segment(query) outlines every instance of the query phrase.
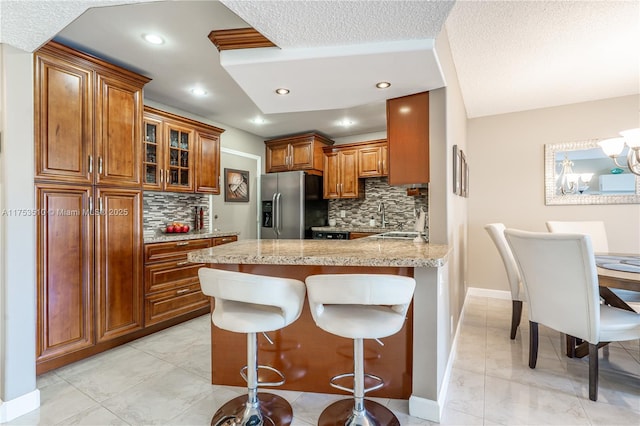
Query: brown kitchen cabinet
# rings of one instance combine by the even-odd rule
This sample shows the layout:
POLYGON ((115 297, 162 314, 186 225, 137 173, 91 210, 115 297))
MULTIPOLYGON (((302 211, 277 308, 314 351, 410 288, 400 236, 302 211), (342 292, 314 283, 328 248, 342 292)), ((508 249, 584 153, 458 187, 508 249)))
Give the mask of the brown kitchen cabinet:
POLYGON ((199 193, 220 194, 220 133, 213 133, 197 132, 197 136, 196 173, 196 181, 195 192, 199 193))
POLYGON ((389 162, 388 180, 390 185, 400 185, 421 184, 429 182, 429 92, 424 92, 416 94, 387 100, 387 134, 389 162))
POLYGON ((362 145, 358 150, 358 178, 380 177, 388 175, 388 153, 386 140, 379 140, 377 141, 370 141, 362 145))
POLYGON ((63 365, 79 358, 76 352, 141 329, 143 325, 142 308, 142 243, 141 236, 142 192, 138 189, 45 183, 37 183, 36 187, 37 223, 37 304, 38 308, 37 363, 41 364, 52 360, 63 365))
POLYGON ((187 253, 191 251, 231 242, 237 240, 237 235, 211 238, 145 244, 144 248, 145 270, 145 326, 153 325, 186 314, 200 311, 205 312, 209 309, 209 302, 207 297, 201 292, 197 270, 206 265, 187 262, 187 253))
POLYGON ((141 183, 140 167, 141 149, 138 142, 141 136, 142 110, 142 88, 150 79, 52 41, 48 43, 35 53, 35 77, 34 81, 35 113, 35 180, 131 187, 139 187, 141 183))
POLYGON ((97 342, 108 340, 142 329, 143 325, 142 287, 143 277, 142 248, 142 190, 98 187, 95 192, 96 201, 98 210, 95 215, 95 254, 96 330, 97 342))
POLYGON ((197 192, 219 194, 219 173, 220 153, 219 136, 225 130, 147 106, 144 106, 144 130, 142 171, 144 189, 172 192, 197 192))
POLYGON ((357 198, 364 195, 364 181, 358 178, 358 148, 353 148, 329 147, 324 149, 323 195, 325 199, 350 198, 357 198))
POLYGON ((333 141, 321 135, 314 133, 303 134, 269 140, 265 141, 266 148, 266 164, 265 168, 267 173, 302 170, 308 171, 312 173, 322 173, 324 165, 322 148, 333 145, 333 141))
POLYGON ((37 212, 37 316, 36 369, 39 374, 110 348, 139 336, 143 331, 142 196, 141 157, 142 120, 143 116, 142 87, 149 79, 55 42, 50 42, 34 54, 35 187, 37 212))
POLYGON ((232 236, 217 237, 213 238, 213 245, 216 246, 233 242, 237 241, 238 237, 234 235, 232 236))
POLYGON ((37 334, 36 348, 37 362, 40 363, 93 346, 95 342, 94 326, 94 220, 91 215, 82 213, 89 209, 92 190, 90 186, 80 186, 45 184, 37 184, 36 189, 36 207, 41 214, 36 217, 37 239, 37 334))
POLYGON ((353 232, 353 231, 349 233, 349 239, 357 239, 366 237, 378 234, 375 232, 353 232))

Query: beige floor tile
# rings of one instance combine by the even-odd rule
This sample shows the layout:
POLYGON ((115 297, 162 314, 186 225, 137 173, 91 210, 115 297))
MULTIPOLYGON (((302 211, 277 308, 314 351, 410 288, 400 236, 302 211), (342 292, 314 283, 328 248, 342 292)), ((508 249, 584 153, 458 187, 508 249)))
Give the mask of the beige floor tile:
POLYGON ((39 408, 7 423, 9 425, 55 425, 67 420, 88 409, 101 407, 98 403, 65 381, 62 381, 49 385, 40 389, 41 404, 39 408))
MULTIPOLYGON (((599 400, 595 402, 588 400, 588 359, 569 359, 562 353, 560 333, 540 325, 540 347, 537 369, 528 369, 528 344, 529 332, 526 305, 516 339, 510 341, 511 301, 468 296, 456 344, 457 348, 441 425, 538 425, 569 424, 618 425, 640 424, 640 341, 617 342, 610 345, 608 352, 600 350, 599 400)), ((40 376, 37 381, 41 394, 41 408, 8 423, 12 425, 159 425, 174 426, 209 425, 213 413, 228 400, 245 393, 242 387, 214 386, 210 385, 210 315, 203 316, 40 376)), ((294 413, 293 426, 313 426, 326 405, 348 396, 286 391, 274 388, 267 391, 281 395, 291 403, 294 413)), ((373 399, 391 408, 403 426, 438 424, 408 416, 408 400, 373 399)), ((344 349, 350 357, 351 345, 344 349)))

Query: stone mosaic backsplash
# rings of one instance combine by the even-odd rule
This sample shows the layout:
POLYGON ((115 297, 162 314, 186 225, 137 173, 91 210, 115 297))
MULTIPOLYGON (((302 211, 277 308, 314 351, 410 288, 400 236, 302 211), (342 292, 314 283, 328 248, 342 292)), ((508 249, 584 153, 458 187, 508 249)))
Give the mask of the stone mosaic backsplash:
MULTIPOLYGON (((369 221, 373 216, 377 226, 381 226, 381 215, 378 211, 378 206, 380 202, 384 203, 385 209, 386 226, 392 230, 397 229, 412 231, 416 220, 415 211, 422 209, 427 213, 427 228, 428 226, 428 195, 412 196, 406 196, 406 188, 390 186, 386 177, 381 178, 369 178, 365 180, 365 197, 358 199, 347 199, 329 200, 329 219, 336 219, 336 227, 356 227, 369 226, 369 221), (345 210, 345 218, 340 217, 340 210, 345 210)), ((428 227, 426 231, 428 236, 428 227)))
POLYGON ((203 208, 204 220, 204 230, 208 230, 209 216, 209 196, 206 194, 180 193, 147 191, 143 191, 143 231, 144 235, 152 235, 157 233, 169 222, 177 221, 187 224, 194 230, 195 210, 196 206, 203 208))

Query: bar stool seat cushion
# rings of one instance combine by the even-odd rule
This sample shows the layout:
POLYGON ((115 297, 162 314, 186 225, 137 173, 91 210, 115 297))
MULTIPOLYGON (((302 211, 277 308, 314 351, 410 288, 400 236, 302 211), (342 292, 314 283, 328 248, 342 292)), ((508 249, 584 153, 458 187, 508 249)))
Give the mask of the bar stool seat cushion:
POLYGON ((253 304, 226 300, 222 302, 220 307, 213 312, 212 317, 214 324, 220 328, 233 332, 244 333, 257 333, 281 329, 288 325, 287 320, 280 308, 272 306, 253 304))
POLYGON ((324 305, 319 309, 321 313, 316 313, 316 323, 318 327, 330 333, 343 337, 352 339, 357 338, 371 339, 387 337, 396 333, 401 329, 405 320, 405 315, 398 313, 389 307, 377 306, 347 305, 324 305))
POLYGON ((272 331, 283 328, 298 319, 302 310, 305 293, 305 285, 300 281, 292 279, 256 275, 238 272, 201 268, 199 274, 202 289, 204 294, 215 298, 215 308, 212 314, 212 321, 218 327, 228 331, 240 333, 258 333, 272 331))
POLYGON ((314 321, 319 328, 339 336, 354 339, 372 339, 386 337, 396 333, 402 328, 409 305, 412 298, 415 285, 413 278, 392 275, 360 274, 324 274, 307 277, 306 281, 309 304, 314 321))

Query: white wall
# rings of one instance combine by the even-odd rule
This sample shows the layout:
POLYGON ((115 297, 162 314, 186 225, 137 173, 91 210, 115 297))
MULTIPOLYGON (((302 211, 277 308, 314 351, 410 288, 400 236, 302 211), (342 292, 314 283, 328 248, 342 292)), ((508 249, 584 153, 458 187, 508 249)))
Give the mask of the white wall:
MULTIPOLYGON (((436 310, 435 340, 433 344, 436 349, 436 376, 425 389, 419 389, 420 396, 437 401, 441 411, 446 392, 447 379, 452 363, 450 356, 455 333, 463 306, 466 288, 467 212, 467 199, 453 194, 452 171, 452 149, 455 144, 466 151, 466 112, 460 90, 456 72, 451 55, 446 30, 443 30, 436 41, 436 50, 447 84, 445 88, 431 91, 429 98, 430 180, 428 193, 429 201, 429 228, 430 244, 447 244, 451 249, 447 264, 437 272, 438 278, 432 282, 442 283, 436 294, 437 301, 431 308, 436 310)), ((470 155, 467 160, 472 161, 470 155)))
POLYGON ((637 95, 473 119, 468 122, 468 149, 471 160, 469 211, 469 286, 489 289, 508 290, 506 274, 497 251, 483 228, 486 223, 503 222, 506 226, 535 231, 546 231, 545 220, 604 220, 611 250, 617 252, 640 252, 640 205, 590 205, 546 206, 544 196, 544 144, 614 137, 621 130, 638 127, 640 99, 637 95))
POLYGON ((2 314, 0 321, 0 401, 0 421, 5 421, 38 407, 39 399, 35 378, 35 332, 36 328, 35 291, 35 219, 34 213, 35 201, 33 181, 34 177, 34 152, 33 129, 34 123, 32 54, 24 52, 7 45, 0 45, 2 60, 1 74, 0 109, 2 128, 2 153, 0 157, 1 208, 0 223, 0 262, 2 266, 0 277, 0 310, 2 314))

